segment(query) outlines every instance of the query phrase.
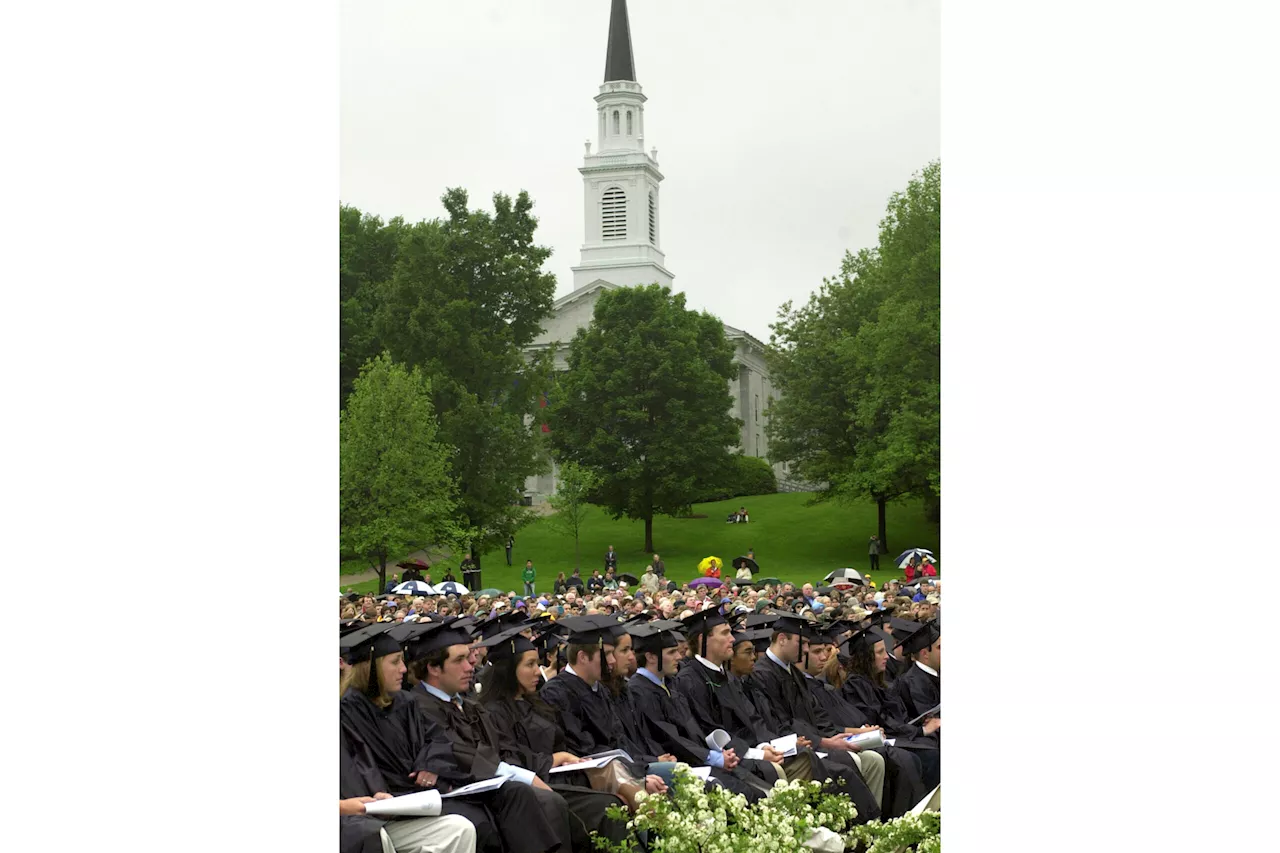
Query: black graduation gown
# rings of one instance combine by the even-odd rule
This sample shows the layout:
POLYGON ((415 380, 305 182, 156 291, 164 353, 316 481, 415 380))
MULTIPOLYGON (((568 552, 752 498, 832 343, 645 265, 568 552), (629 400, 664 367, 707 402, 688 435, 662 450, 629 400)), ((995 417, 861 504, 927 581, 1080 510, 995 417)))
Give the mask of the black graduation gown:
MULTIPOLYGON (((365 815, 340 816, 340 853, 382 853, 380 830, 386 821, 365 815)), ((347 737, 341 736, 341 743, 339 773, 340 779, 340 799, 370 796, 382 789, 370 778, 377 771, 366 763, 362 766, 353 753, 347 737)))
POLYGON ((643 778, 647 773, 647 767, 654 757, 643 749, 639 755, 627 747, 642 745, 628 743, 612 696, 602 683, 594 691, 580 677, 562 669, 559 674, 545 684, 539 693, 540 698, 559 711, 568 750, 580 758, 615 749, 623 749, 635 760, 626 766, 634 777, 643 778))
POLYGON ((608 697, 615 713, 619 731, 618 741, 621 747, 638 762, 646 765, 657 762, 662 753, 661 748, 645 731, 635 710, 630 685, 623 679, 616 693, 610 691, 608 697))
POLYGON ((913 664, 898 677, 891 688, 903 704, 910 721, 940 704, 940 678, 926 672, 917 665, 913 664))
MULTIPOLYGON (((692 766, 706 766, 711 749, 705 743, 706 733, 700 730, 687 701, 683 696, 658 685, 643 675, 638 674, 630 679, 629 684, 636 714, 647 732, 663 751, 692 766)), ((735 793, 741 793, 754 803, 765 794, 775 778, 772 773, 768 779, 752 773, 749 768, 754 762, 743 761, 732 771, 714 767, 710 774, 735 793)))
POLYGON ((904 668, 903 662, 898 658, 888 654, 886 662, 885 677, 887 683, 891 683, 900 675, 904 668))
MULTIPOLYGON (((439 776, 437 787, 443 792, 478 780, 463 769, 453 750, 453 745, 445 730, 420 711, 414 699, 405 690, 391 694, 392 705, 382 710, 360 691, 350 689, 340 702, 341 727, 352 743, 361 743, 386 784, 387 793, 398 794, 421 790, 409 777, 424 769, 439 776)), ((567 819, 558 825, 548 821, 532 788, 515 782, 480 795, 446 800, 442 813, 463 815, 477 827, 477 848, 492 853, 541 853, 558 850, 567 836, 567 819)))
POLYGON ((924 735, 922 725, 908 725, 906 711, 892 689, 879 687, 863 674, 853 674, 846 681, 841 690, 841 694, 845 701, 860 711, 872 724, 882 726, 887 737, 895 738, 897 747, 910 750, 921 763, 921 774, 926 793, 940 782, 940 738, 936 735, 924 735))
POLYGON ((534 772, 564 798, 573 817, 574 849, 584 851, 594 850, 590 835, 594 831, 616 843, 622 841, 627 835, 625 823, 612 820, 605 813, 611 805, 625 805, 625 801, 616 795, 593 790, 584 778, 582 785, 570 784, 568 777, 580 775, 573 773, 550 775, 556 752, 567 751, 558 711, 546 704, 544 713, 538 713, 529 702, 522 700, 502 700, 484 703, 490 724, 502 743, 518 747, 525 757, 523 766, 534 772))
MULTIPOLYGON (((497 776, 499 763, 504 762, 529 769, 526 764, 529 756, 508 740, 504 742, 493 725, 486 709, 473 699, 466 697, 461 700, 462 709, 427 692, 424 684, 418 683, 411 693, 421 712, 438 724, 452 741, 454 753, 460 765, 479 780, 497 776)), ((574 849, 590 849, 581 843, 588 835, 579 822, 572 820, 567 801, 554 791, 530 788, 548 824, 557 829, 562 838, 572 840, 574 849)), ((508 832, 517 831, 510 827, 506 827, 508 832)))
MULTIPOLYGON (((839 734, 842 728, 835 725, 818 706, 803 682, 803 676, 795 665, 784 669, 766 654, 758 658, 753 668, 753 685, 757 699, 756 706, 766 723, 773 730, 787 733, 794 732, 816 744, 824 738, 839 734)), ((857 807, 859 823, 880 817, 881 811, 851 756, 843 751, 831 751, 823 760, 831 773, 844 779, 846 791, 857 807)))
MULTIPOLYGON (((923 767, 919 758, 906 750, 887 745, 873 750, 885 761, 885 787, 882 797, 882 810, 886 818, 900 817, 915 806, 930 791, 923 783, 923 767)), ((848 727, 861 727, 873 724, 867 717, 843 699, 839 693, 822 679, 811 676, 807 681, 807 685, 818 704, 837 725, 848 727)))
MULTIPOLYGON (((744 759, 748 749, 777 737, 783 733, 770 730, 741 689, 723 670, 711 669, 697 662, 681 670, 672 680, 670 685, 686 702, 699 729, 705 732, 721 729, 731 736, 730 746, 754 774, 766 780, 778 778, 771 762, 744 759)), ((815 756, 808 750, 798 750, 797 755, 783 762, 783 766, 789 776, 796 772, 796 763, 803 763, 811 777, 821 780, 827 778, 815 756)))

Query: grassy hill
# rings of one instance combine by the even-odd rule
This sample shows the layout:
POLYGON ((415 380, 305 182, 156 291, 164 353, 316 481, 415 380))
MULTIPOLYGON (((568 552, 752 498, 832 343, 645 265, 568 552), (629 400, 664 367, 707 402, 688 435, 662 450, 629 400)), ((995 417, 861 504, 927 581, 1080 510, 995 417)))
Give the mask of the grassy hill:
MULTIPOLYGON (((676 519, 659 515, 654 521, 654 546, 666 564, 668 578, 682 583, 695 577, 697 562, 711 554, 728 562, 753 547, 763 575, 796 582, 817 581, 833 569, 848 566, 867 571, 867 539, 877 530, 875 503, 806 505, 813 496, 806 493, 782 493, 696 505, 693 512, 706 518, 676 519), (745 504, 751 516, 750 524, 730 525, 723 520, 730 512, 745 504)), ((519 575, 526 559, 532 559, 538 572, 537 591, 549 591, 558 570, 570 573, 574 564, 574 541, 553 530, 544 518, 517 532, 512 567, 507 567, 502 548, 482 554, 484 586, 521 591, 519 575)), ((581 535, 582 573, 586 578, 595 567, 603 568, 603 556, 610 544, 619 552, 619 570, 640 575, 652 556, 643 550, 643 523, 612 519, 601 509, 590 513, 581 535)), ((893 556, 910 546, 939 550, 939 526, 926 521, 920 501, 891 502, 888 508, 888 534, 893 556)), ((901 574, 882 556, 882 571, 872 574, 876 583, 901 574)), ((374 581, 354 586, 358 592, 373 588, 374 581)))

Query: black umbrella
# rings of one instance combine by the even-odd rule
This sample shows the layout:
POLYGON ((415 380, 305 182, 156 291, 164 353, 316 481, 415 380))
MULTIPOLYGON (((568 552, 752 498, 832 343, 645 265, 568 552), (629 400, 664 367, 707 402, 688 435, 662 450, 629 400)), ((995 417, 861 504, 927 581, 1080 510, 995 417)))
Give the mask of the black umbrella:
POLYGON ((734 579, 732 581, 733 585, 738 586, 752 586, 757 584, 757 581, 754 579, 734 579))
POLYGON ((744 566, 749 567, 752 573, 755 574, 759 572, 759 567, 755 560, 745 556, 738 556, 732 562, 733 568, 738 569, 744 566))
POLYGON ((635 585, 639 583, 639 578, 634 575, 627 573, 624 573, 616 575, 616 579, 621 582, 625 582, 630 585, 635 585))

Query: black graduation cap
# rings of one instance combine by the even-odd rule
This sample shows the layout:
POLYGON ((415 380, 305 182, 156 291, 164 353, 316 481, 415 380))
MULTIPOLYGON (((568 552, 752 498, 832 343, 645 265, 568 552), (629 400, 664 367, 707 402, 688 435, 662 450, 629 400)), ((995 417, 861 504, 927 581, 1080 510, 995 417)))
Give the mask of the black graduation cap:
POLYGON ((483 639, 488 639, 506 631, 513 626, 520 625, 523 631, 529 626, 523 624, 529 620, 523 611, 517 610, 500 614, 475 625, 476 631, 483 639))
POLYGON ((400 643, 388 634, 394 623, 373 623, 348 633, 340 637, 340 651, 347 651, 353 664, 400 651, 400 643))
POLYGON ((557 624, 568 630, 567 640, 569 644, 589 646, 594 645, 602 647, 607 643, 611 644, 615 635, 613 627, 621 625, 610 617, 602 617, 598 614, 589 616, 568 617, 560 619, 557 624), (603 620, 612 621, 612 625, 603 620))
POLYGON ((352 665, 364 662, 370 663, 368 693, 375 696, 381 693, 378 676, 378 667, 374 664, 377 659, 401 651, 401 644, 388 634, 393 623, 375 623, 364 628, 351 632, 340 638, 340 651, 352 665))
POLYGON ((893 633, 896 637, 903 638, 917 630, 921 627, 921 623, 897 617, 893 617, 888 621, 893 633))
POLYGON ((344 636, 347 634, 365 627, 368 623, 362 621, 357 619, 340 620, 340 636, 344 636))
POLYGON ((436 650, 449 648, 454 645, 471 645, 473 640, 465 625, 458 625, 459 619, 448 619, 441 622, 417 623, 418 630, 411 635, 406 642, 406 660, 417 660, 436 650))
POLYGON ((633 637, 636 651, 640 651, 648 653, 660 653, 662 649, 676 647, 679 643, 679 638, 674 632, 682 628, 683 623, 673 620, 657 620, 648 623, 628 626, 628 631, 633 637))
POLYGON ((842 652, 851 656, 854 648, 858 645, 863 645, 872 646, 883 638, 879 631, 871 627, 857 630, 842 646, 842 652))
POLYGON ((839 635, 849 631, 855 631, 860 627, 860 623, 844 619, 838 619, 821 625, 821 631, 823 635, 829 643, 834 643, 839 635))
POLYGON ((807 626, 813 624, 808 620, 797 615, 785 614, 781 614, 775 619, 772 625, 772 631, 805 636, 809 636, 807 626))
POLYGON ((931 645, 940 638, 940 631, 935 623, 930 621, 900 641, 896 645, 902 647, 904 654, 910 655, 931 645))
POLYGON ((744 626, 747 628, 756 628, 771 625, 779 618, 779 614, 771 612, 761 612, 747 615, 744 620, 744 626))
POLYGON ((721 624, 726 624, 728 622, 718 607, 695 612, 680 621, 686 633, 701 632, 705 635, 711 628, 721 624))
POLYGON ((767 648, 772 637, 773 632, 771 628, 765 627, 763 628, 754 628, 746 629, 734 633, 733 638, 735 647, 743 642, 751 642, 753 646, 760 652, 763 648, 767 648))
POLYGON ((523 625, 517 624, 500 633, 485 638, 477 645, 489 648, 488 659, 492 661, 496 661, 518 656, 528 651, 537 651, 536 645, 522 634, 525 629, 523 625))

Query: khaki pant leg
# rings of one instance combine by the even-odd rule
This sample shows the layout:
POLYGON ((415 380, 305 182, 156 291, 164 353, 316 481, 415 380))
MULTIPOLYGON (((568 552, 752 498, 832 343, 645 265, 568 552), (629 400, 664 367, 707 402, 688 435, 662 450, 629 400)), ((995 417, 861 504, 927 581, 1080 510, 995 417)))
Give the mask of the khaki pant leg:
POLYGON ((384 853, 476 853, 476 831, 474 825, 465 818, 454 814, 435 817, 390 820, 382 829, 382 836, 384 853))

